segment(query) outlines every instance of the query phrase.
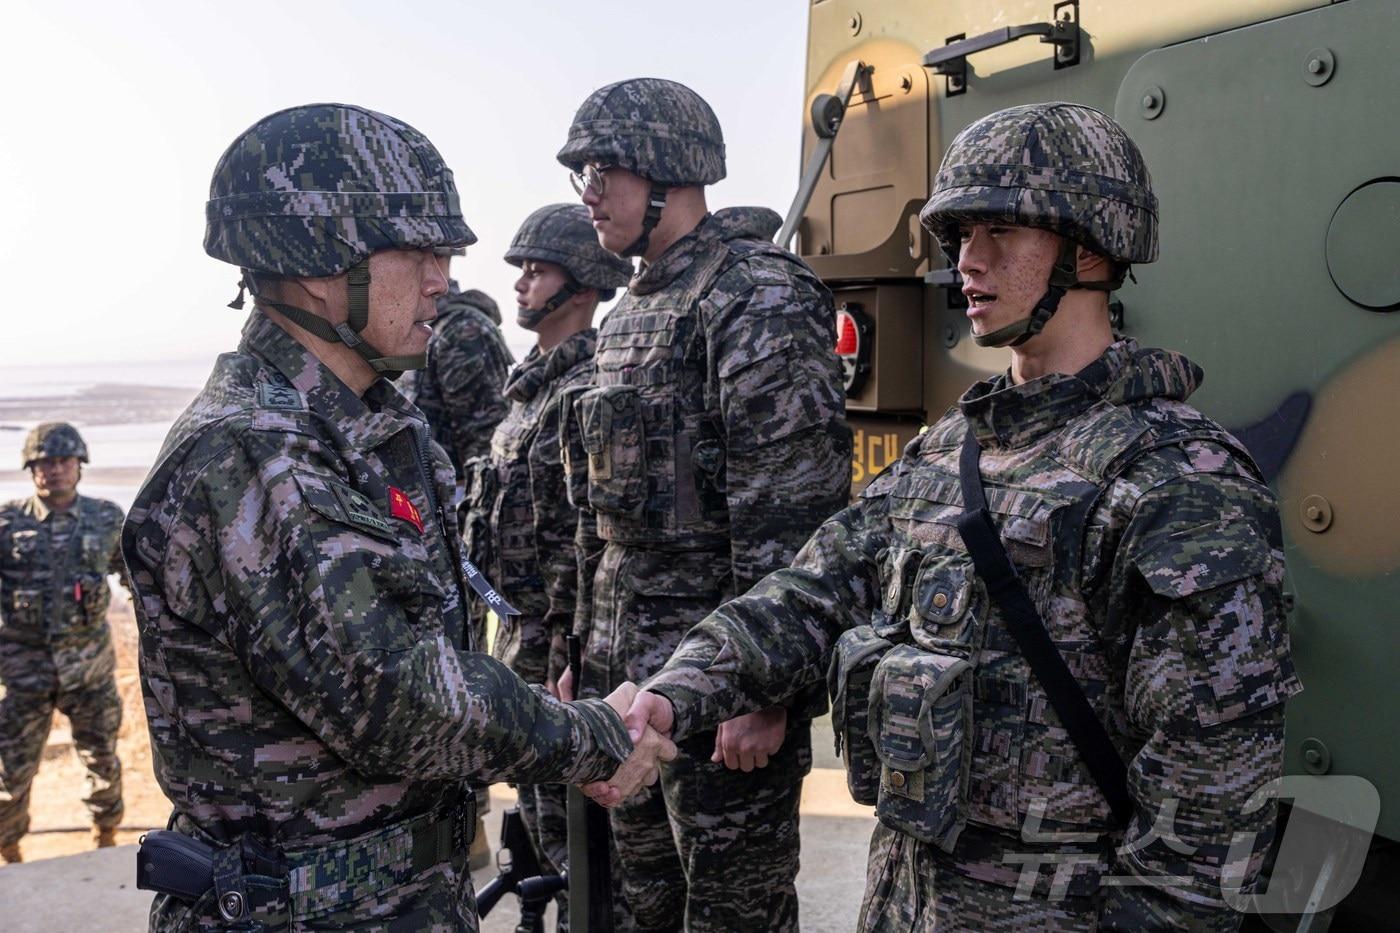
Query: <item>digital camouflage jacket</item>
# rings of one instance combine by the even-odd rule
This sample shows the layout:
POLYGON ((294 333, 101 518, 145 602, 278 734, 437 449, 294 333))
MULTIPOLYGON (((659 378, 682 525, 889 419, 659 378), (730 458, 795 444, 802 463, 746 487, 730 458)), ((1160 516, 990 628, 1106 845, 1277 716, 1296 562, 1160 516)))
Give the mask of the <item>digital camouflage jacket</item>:
POLYGON ((110 601, 109 574, 124 574, 118 542, 123 514, 113 502, 80 495, 66 512, 51 511, 37 495, 0 505, 0 640, 34 650, 32 663, 55 668, 60 688, 70 690, 93 683, 112 672, 111 642, 106 613, 110 601))
POLYGON ((1272 831, 1273 806, 1244 812, 1249 795, 1282 772, 1283 702, 1298 689, 1283 619, 1281 530, 1275 500, 1240 444, 1185 403, 1203 374, 1184 357, 1123 340, 1076 376, 1050 375, 1014 386, 1006 375, 975 386, 851 506, 825 523, 792 563, 694 628, 650 687, 673 700, 678 738, 831 677, 834 721, 856 795, 876 803, 881 822, 872 850, 862 928, 914 923, 919 910, 953 912, 970 929, 1045 923, 1061 897, 1090 907, 1076 929, 1235 928, 1239 917, 1223 905, 1221 883, 1246 884, 1254 877, 1272 831), (1057 647, 1127 762, 1135 814, 1124 836, 973 568, 953 521, 963 510, 957 459, 969 426, 982 445, 981 469, 994 522, 1057 647), (918 885, 950 872, 968 881, 978 903, 946 904, 918 885), (1228 865, 1227 850, 1241 838, 1244 854, 1228 865))
POLYGON ((491 434, 506 412, 508 406, 501 392, 513 359, 501 332, 499 311, 489 297, 475 290, 457 291, 454 281, 452 291, 438 300, 438 317, 428 346, 426 367, 415 376, 411 398, 427 418, 435 440, 443 446, 460 477, 467 460, 489 453, 491 434))
POLYGON ((571 630, 578 582, 579 562, 575 541, 580 511, 569 502, 560 448, 560 394, 573 387, 591 383, 597 332, 591 327, 569 336, 545 354, 534 348, 510 375, 503 390, 511 408, 492 436, 491 455, 468 466, 468 546, 474 560, 520 612, 519 616, 500 620, 493 653, 529 683, 540 683, 561 673, 567 659, 550 656, 551 644, 571 630))
MULTIPOLYGON (((154 471, 138 495, 121 539, 136 598, 144 691, 157 781, 176 807, 176 828, 224 845, 245 834, 297 861, 286 887, 290 919, 349 926, 395 916, 406 923, 475 929, 469 880, 422 860, 418 845, 392 829, 451 802, 468 778, 530 782, 599 779, 610 774, 631 748, 618 717, 596 701, 565 705, 526 685, 495 659, 465 650, 464 586, 454 528, 445 511, 454 484, 451 466, 430 442, 419 412, 382 379, 359 398, 289 335, 255 311, 238 350, 220 357, 205 388, 173 427, 154 471)), ((152 923, 170 905, 158 897, 152 923)))

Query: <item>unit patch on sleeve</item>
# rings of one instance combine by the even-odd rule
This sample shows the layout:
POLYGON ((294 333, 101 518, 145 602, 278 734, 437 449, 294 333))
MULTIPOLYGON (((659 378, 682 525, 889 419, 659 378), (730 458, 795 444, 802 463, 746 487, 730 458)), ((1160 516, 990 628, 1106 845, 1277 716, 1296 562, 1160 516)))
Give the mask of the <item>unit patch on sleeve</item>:
POLYGON ((389 491, 390 516, 407 521, 422 535, 424 527, 419 511, 403 490, 390 486, 389 491))

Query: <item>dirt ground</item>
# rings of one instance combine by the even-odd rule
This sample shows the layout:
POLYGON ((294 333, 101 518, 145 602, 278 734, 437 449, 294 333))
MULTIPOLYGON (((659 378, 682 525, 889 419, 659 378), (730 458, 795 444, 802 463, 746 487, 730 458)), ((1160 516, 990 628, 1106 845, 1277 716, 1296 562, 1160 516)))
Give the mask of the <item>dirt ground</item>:
MULTIPOLYGON (((118 843, 134 843, 147 829, 164 828, 171 806, 157 785, 152 771, 150 747, 140 688, 137 663, 137 638, 135 618, 125 591, 114 587, 113 604, 108 613, 117 657, 117 684, 123 703, 123 717, 117 750, 123 767, 124 822, 118 833, 118 843)), ((32 791, 30 833, 21 841, 21 851, 26 861, 69 855, 92 848, 91 828, 87 811, 81 802, 85 771, 72 746, 67 719, 58 713, 32 791)))

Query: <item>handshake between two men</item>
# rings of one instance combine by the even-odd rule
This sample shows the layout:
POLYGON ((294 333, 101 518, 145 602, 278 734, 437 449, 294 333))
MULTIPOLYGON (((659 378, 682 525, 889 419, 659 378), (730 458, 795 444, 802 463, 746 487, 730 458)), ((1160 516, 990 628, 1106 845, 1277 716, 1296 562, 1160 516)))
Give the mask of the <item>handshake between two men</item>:
POLYGON ((605 807, 615 807, 635 794, 643 787, 655 784, 659 778, 660 763, 675 760, 678 750, 670 738, 674 720, 671 703, 660 695, 640 690, 634 683, 626 682, 604 698, 625 722, 634 750, 610 778, 582 786, 582 790, 593 801, 605 807))
MULTIPOLYGON (((660 763, 674 761, 678 752, 670 737, 674 723, 674 711, 670 701, 660 694, 642 690, 631 682, 625 682, 604 699, 623 720, 635 749, 610 779, 582 786, 584 793, 602 806, 615 807, 645 786, 654 785, 659 778, 660 763)), ((717 726, 715 745, 711 761, 725 764, 729 769, 749 772, 766 766, 785 741, 788 711, 782 705, 741 715, 717 726)), ((566 668, 557 682, 549 682, 545 685, 552 695, 566 702, 574 699, 572 667, 566 668)))

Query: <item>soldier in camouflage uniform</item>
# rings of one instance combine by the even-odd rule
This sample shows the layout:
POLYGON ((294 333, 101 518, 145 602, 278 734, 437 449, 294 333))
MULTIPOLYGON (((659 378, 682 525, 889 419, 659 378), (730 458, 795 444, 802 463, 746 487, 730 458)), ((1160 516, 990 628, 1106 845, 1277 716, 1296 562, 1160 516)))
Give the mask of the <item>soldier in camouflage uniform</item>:
POLYGON ((463 562, 448 506, 455 475, 418 412, 384 377, 421 364, 436 299, 447 287, 434 249, 471 243, 450 171, 426 137, 393 118, 350 105, 321 104, 290 108, 260 120, 233 143, 215 169, 207 211, 206 252, 240 267, 257 300, 237 350, 220 357, 205 388, 175 424, 123 530, 122 548, 131 576, 140 627, 141 670, 157 780, 174 805, 171 827, 214 847, 214 884, 194 903, 164 892, 152 902, 152 930, 317 928, 476 930, 474 895, 464 863, 474 818, 466 780, 572 781, 613 772, 617 784, 635 787, 666 749, 652 733, 633 746, 614 711, 622 696, 565 704, 525 684, 497 660, 471 651, 464 624, 468 584, 505 611, 502 600, 463 562))
POLYGON ((449 291, 437 300, 438 316, 429 342, 425 369, 417 373, 411 393, 406 393, 427 418, 434 438, 447 452, 460 477, 468 460, 488 454, 491 436, 508 409, 502 390, 514 359, 500 330, 501 314, 496 302, 478 289, 461 290, 455 279, 449 279, 449 291))
POLYGON ((1139 149, 1108 116, 1075 104, 1041 104, 1004 110, 974 123, 953 140, 921 218, 958 264, 977 343, 1013 347, 1010 372, 975 385, 850 507, 822 525, 793 563, 698 625, 639 699, 628 719, 673 727, 679 741, 730 715, 777 702, 830 676, 834 722, 856 798, 877 806, 861 930, 1235 930, 1221 887, 1250 886, 1273 831, 1272 806, 1245 813, 1244 801, 1282 771, 1284 701, 1297 690, 1283 614, 1281 526, 1274 498, 1241 443, 1186 403, 1203 372, 1183 356, 1113 335, 1105 291, 1121 284, 1129 263, 1153 261, 1158 253, 1156 203, 1139 149), (989 518, 1071 678, 1125 763, 1118 817, 1095 779, 1018 644, 1006 605, 977 571, 958 525, 965 509, 959 462, 966 455, 969 478, 981 475, 989 518))
POLYGON ((36 495, 0 505, 0 856, 8 863, 22 860, 18 843, 29 827, 28 807, 31 784, 39 766, 55 708, 69 718, 74 745, 87 770, 85 802, 92 816, 97 846, 115 845, 115 830, 122 818, 121 768, 116 749, 122 707, 115 683, 115 660, 106 613, 111 598, 107 575, 124 573, 117 544, 123 513, 114 502, 77 495, 82 463, 89 462, 86 444, 73 426, 58 421, 37 425, 25 439, 21 460, 35 481, 36 495))
MULTIPOLYGON (((570 169, 603 246, 620 255, 642 257, 642 267, 598 331, 596 387, 578 395, 571 405, 578 438, 570 462, 586 473, 586 497, 604 543, 580 605, 590 606, 582 686, 598 692, 657 672, 688 629, 724 601, 790 561, 801 543, 849 494, 850 432, 845 423, 831 296, 805 263, 753 232, 771 227, 772 212, 708 213, 703 187, 725 177, 723 139, 713 111, 694 91, 673 82, 639 78, 601 88, 581 105, 558 159, 570 169)), ((811 765, 810 718, 825 707, 820 690, 690 735, 676 762, 664 768, 660 790, 615 809, 612 817, 628 904, 643 930, 797 930, 798 807, 801 784, 811 765)))
MULTIPOLYGON (((602 249, 582 205, 550 204, 533 212, 516 232, 504 259, 522 270, 516 285, 519 325, 537 334, 537 344, 509 377, 503 390, 510 408, 492 436, 490 456, 468 462, 468 555, 508 594, 520 614, 500 618, 492 653, 527 682, 553 685, 565 666, 564 637, 572 628, 580 561, 574 543, 581 517, 567 496, 560 450, 559 398, 566 390, 591 383, 597 333, 591 322, 600 301, 611 300, 631 277, 632 264, 602 249)), ((555 785, 519 785, 519 808, 546 871, 559 871, 567 863, 565 788, 555 785)))

